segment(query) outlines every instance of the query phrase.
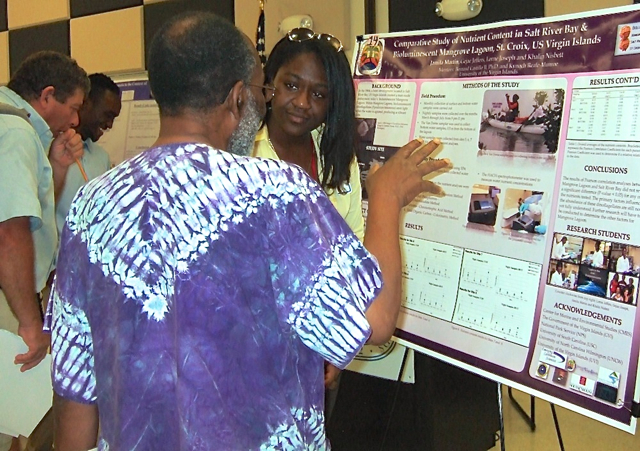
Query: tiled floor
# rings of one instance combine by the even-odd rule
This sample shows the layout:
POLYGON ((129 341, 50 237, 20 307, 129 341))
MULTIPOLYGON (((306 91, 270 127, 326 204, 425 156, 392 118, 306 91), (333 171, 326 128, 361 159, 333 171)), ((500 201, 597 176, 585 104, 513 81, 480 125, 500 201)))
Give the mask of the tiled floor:
MULTIPOLYGON (((563 408, 556 406, 556 410, 565 451, 640 451, 640 430, 635 436, 563 408)), ((549 403, 537 398, 535 402, 536 430, 532 433, 529 427, 511 404, 505 392, 504 400, 505 446, 505 451, 553 451, 561 449, 558 440, 549 403)), ((514 391, 514 396, 523 407, 528 411, 529 403, 529 396, 523 393, 514 391)), ((500 451, 501 447, 499 443, 490 451, 500 451)))

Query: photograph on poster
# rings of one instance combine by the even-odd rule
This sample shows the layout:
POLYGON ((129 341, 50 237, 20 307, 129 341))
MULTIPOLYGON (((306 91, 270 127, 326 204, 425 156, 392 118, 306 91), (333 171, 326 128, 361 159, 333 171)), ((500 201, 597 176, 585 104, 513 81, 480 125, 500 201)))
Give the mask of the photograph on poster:
POLYGON ((500 202, 499 198, 500 188, 494 186, 475 184, 472 189, 472 192, 470 196, 468 216, 467 217, 468 225, 482 225, 484 230, 492 230, 496 223, 497 217, 497 212, 500 202))
POLYGON ((501 215, 501 228, 524 233, 534 233, 545 234, 547 229, 547 224, 548 218, 544 217, 545 201, 544 192, 521 189, 507 189, 501 215))
POLYGON ((358 158, 358 164, 360 172, 362 191, 362 196, 363 200, 368 200, 368 195, 365 182, 372 165, 379 164, 383 164, 398 151, 399 147, 383 146, 372 145, 365 142, 359 142, 358 145, 360 152, 363 156, 358 158))
POLYGON ((640 276, 640 247, 617 243, 612 243, 608 268, 609 270, 624 274, 632 275, 637 277, 640 276))
POLYGON ((588 238, 584 240, 581 262, 582 265, 594 268, 606 268, 609 262, 609 253, 612 243, 588 238))
POLYGON ((574 263, 579 264, 581 260, 583 244, 584 240, 579 237, 558 233, 554 233, 551 255, 552 259, 568 261, 574 263))
POLYGON ((592 267, 587 265, 581 265, 578 275, 578 279, 576 291, 598 297, 606 297, 607 287, 607 279, 608 273, 606 270, 592 267))
POLYGON ((564 98, 564 89, 549 89, 543 90, 526 89, 517 91, 491 90, 484 92, 482 107, 482 119, 478 141, 479 150, 503 151, 546 155, 557 151, 557 145, 561 122, 564 98))
POLYGON ((356 118, 356 129, 361 142, 366 143, 373 143, 375 134, 376 120, 375 118, 356 118))
POLYGON ((614 272, 609 274, 608 295, 609 299, 626 304, 636 306, 637 304, 637 295, 638 277, 630 276, 614 272))
POLYGON ((572 290, 576 290, 578 281, 579 266, 576 264, 553 259, 549 266, 549 272, 547 282, 550 286, 551 285, 572 290))

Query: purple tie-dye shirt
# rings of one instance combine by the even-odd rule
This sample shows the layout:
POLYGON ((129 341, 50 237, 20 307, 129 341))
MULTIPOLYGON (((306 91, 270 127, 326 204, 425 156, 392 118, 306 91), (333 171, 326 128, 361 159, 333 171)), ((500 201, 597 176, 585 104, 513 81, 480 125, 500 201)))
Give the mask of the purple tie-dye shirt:
POLYGON ((318 185, 298 168, 278 161, 239 157, 200 144, 178 144, 150 149, 85 186, 74 201, 62 235, 57 277, 52 297, 52 341, 54 389, 58 395, 77 402, 98 404, 101 428, 100 450, 328 450, 323 419, 323 358, 343 368, 367 340, 370 330, 364 312, 381 287, 381 278, 376 261, 351 232, 318 185))

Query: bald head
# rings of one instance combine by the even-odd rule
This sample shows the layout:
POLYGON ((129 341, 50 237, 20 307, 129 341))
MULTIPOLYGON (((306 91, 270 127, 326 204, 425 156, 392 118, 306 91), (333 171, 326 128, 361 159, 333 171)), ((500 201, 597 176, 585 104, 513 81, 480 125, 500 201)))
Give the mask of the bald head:
POLYGON ((165 24, 154 37, 150 48, 148 69, 151 89, 163 116, 176 116, 186 111, 207 112, 223 103, 232 87, 239 81, 250 83, 256 64, 255 51, 246 37, 232 24, 226 20, 210 13, 200 12, 191 12, 176 17, 165 24))

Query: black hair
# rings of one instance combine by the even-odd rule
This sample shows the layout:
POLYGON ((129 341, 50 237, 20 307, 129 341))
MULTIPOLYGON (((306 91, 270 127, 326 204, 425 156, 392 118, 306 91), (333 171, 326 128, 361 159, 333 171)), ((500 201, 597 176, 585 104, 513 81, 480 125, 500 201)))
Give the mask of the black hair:
MULTIPOLYGON (((317 39, 311 39, 300 42, 289 41, 288 37, 284 37, 274 47, 268 58, 265 68, 265 79, 267 84, 272 84, 279 69, 299 55, 309 53, 316 55, 324 67, 330 92, 325 120, 325 124, 320 144, 320 153, 323 163, 323 172, 319 174, 321 185, 326 189, 335 189, 342 193, 350 177, 350 164, 355 156, 356 142, 355 99, 355 92, 348 60, 342 51, 338 51, 328 43, 317 39)), ((266 124, 271 114, 269 109, 265 118, 266 124)))
POLYGON ((173 116, 180 114, 186 110, 205 112, 223 103, 232 87, 239 81, 250 83, 256 62, 246 37, 230 22, 211 13, 199 11, 191 11, 178 16, 165 23, 154 37, 149 51, 148 66, 150 87, 162 115, 173 116))
POLYGON ((109 77, 101 73, 95 73, 88 76, 91 86, 88 96, 94 103, 100 100, 103 96, 105 92, 111 92, 119 97, 120 95, 120 90, 116 83, 109 77))
POLYGON ((55 51, 41 51, 32 54, 24 60, 11 78, 7 86, 27 101, 37 99, 45 88, 51 86, 55 89, 54 96, 57 101, 63 103, 79 89, 86 95, 90 88, 89 82, 86 72, 70 57, 55 51))

